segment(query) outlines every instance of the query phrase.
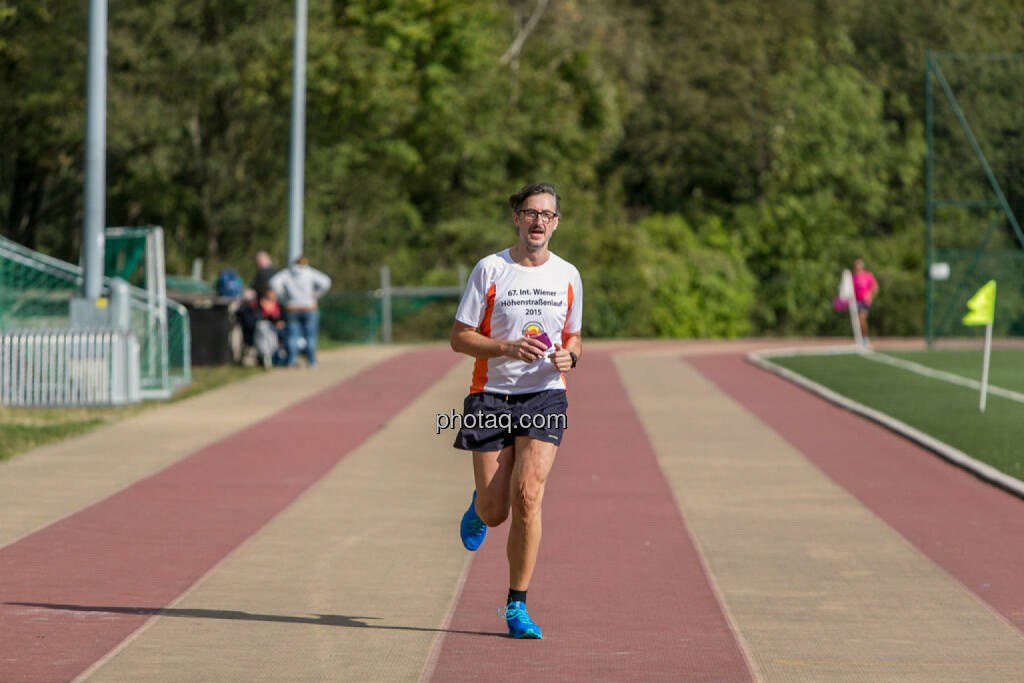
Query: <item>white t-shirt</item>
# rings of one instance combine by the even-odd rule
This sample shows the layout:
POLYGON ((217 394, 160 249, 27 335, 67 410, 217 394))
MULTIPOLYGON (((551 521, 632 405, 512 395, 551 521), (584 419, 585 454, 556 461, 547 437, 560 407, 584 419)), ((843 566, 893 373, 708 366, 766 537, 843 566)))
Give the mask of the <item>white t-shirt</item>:
POLYGON ((550 343, 549 353, 533 363, 503 357, 476 360, 470 393, 487 392, 503 394, 521 394, 566 387, 564 377, 555 367, 550 358, 556 344, 563 344, 563 335, 579 333, 581 329, 583 296, 579 272, 573 265, 552 253, 544 264, 532 268, 514 263, 507 249, 481 259, 472 271, 455 317, 458 321, 476 328, 486 337, 503 340, 515 340, 524 337, 538 337, 550 343))

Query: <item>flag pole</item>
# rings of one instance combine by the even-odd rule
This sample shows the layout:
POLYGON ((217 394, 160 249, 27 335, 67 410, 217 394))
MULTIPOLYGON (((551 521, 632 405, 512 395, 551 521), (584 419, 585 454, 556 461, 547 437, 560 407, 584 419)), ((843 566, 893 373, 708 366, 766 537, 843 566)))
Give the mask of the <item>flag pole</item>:
POLYGON ((863 334, 860 326, 859 311, 857 302, 855 297, 849 301, 849 312, 851 320, 851 327, 853 332, 854 342, 857 347, 864 347, 863 334))
POLYGON ((979 412, 985 412, 988 381, 989 366, 992 338, 993 322, 989 321, 986 326, 985 344, 983 355, 983 364, 980 394, 979 412))
POLYGON ((979 412, 985 412, 989 366, 994 319, 997 283, 991 279, 977 291, 967 302, 968 312, 963 319, 963 324, 971 326, 986 325, 985 343, 983 354, 983 365, 979 404, 979 412))

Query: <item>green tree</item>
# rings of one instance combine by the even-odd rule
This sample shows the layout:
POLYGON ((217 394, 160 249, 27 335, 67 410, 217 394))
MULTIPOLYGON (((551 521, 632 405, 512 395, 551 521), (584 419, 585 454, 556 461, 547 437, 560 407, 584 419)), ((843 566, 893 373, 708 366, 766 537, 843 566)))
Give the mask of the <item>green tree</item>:
POLYGON ((108 220, 114 224, 160 224, 168 231, 168 267, 181 273, 197 255, 214 264, 251 259, 251 252, 273 244, 272 234, 282 235, 286 208, 290 62, 290 33, 279 28, 289 22, 288 6, 270 2, 216 2, 197 0, 168 4, 150 0, 111 10, 108 124, 108 220))
POLYGON ((0 122, 4 131, 0 144, 0 219, 5 234, 27 246, 66 257, 78 244, 70 238, 80 233, 82 190, 80 172, 84 130, 85 16, 81 5, 37 0, 28 0, 12 5, 7 2, 0 3, 0 122))
POLYGON ((598 336, 735 337, 751 332, 750 313, 754 302, 753 277, 745 265, 739 238, 727 231, 719 217, 705 216, 695 230, 683 216, 658 214, 649 217, 626 230, 617 227, 598 231, 596 241, 581 245, 585 293, 585 334, 598 336))
MULTIPOLYGON (((768 88, 771 116, 768 168, 761 181, 764 194, 757 202, 736 209, 735 220, 744 237, 749 265, 760 281, 756 322, 759 328, 783 334, 812 334, 826 325, 830 313, 827 304, 834 291, 839 272, 878 237, 897 229, 919 228, 921 221, 902 214, 903 224, 893 224, 906 192, 917 185, 924 150, 919 137, 905 143, 897 125, 885 118, 882 92, 856 69, 840 60, 826 60, 814 42, 797 42, 791 68, 772 77, 768 88)), ((840 36, 832 49, 847 55, 853 47, 840 36)))

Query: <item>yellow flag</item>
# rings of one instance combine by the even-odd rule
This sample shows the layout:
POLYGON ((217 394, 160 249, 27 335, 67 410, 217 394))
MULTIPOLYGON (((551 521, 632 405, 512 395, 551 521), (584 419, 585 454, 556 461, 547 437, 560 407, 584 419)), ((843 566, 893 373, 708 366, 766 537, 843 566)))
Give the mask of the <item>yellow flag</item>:
POLYGON ((991 280, 980 288, 967 303, 969 312, 963 319, 964 325, 986 325, 993 322, 996 293, 996 282, 991 280))

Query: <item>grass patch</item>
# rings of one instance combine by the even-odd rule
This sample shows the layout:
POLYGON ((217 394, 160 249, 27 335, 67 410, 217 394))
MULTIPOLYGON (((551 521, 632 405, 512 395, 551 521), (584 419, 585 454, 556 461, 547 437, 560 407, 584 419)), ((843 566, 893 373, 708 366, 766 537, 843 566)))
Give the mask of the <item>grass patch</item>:
MULTIPOLYGON (((985 414, 978 411, 978 391, 852 355, 774 357, 772 361, 853 400, 887 414, 960 450, 1014 477, 1024 480, 1024 455, 1019 445, 1024 442, 1024 404, 989 394, 985 414)), ((931 351, 895 353, 891 355, 974 379, 980 379, 981 352, 931 351)), ((1005 388, 1024 392, 1024 352, 1002 350, 993 353, 989 382, 1005 388)))
POLYGON ((65 439, 88 431, 105 423, 103 419, 70 420, 51 424, 36 425, 14 424, 0 424, 0 460, 5 460, 18 453, 26 451, 46 443, 65 439))
POLYGON ((193 367, 192 372, 192 384, 178 392, 168 401, 150 401, 135 405, 103 408, 16 408, 0 406, 0 461, 49 443, 79 435, 100 426, 112 423, 171 402, 183 400, 212 389, 265 372, 262 368, 249 368, 237 366, 219 366, 215 367, 193 367))

